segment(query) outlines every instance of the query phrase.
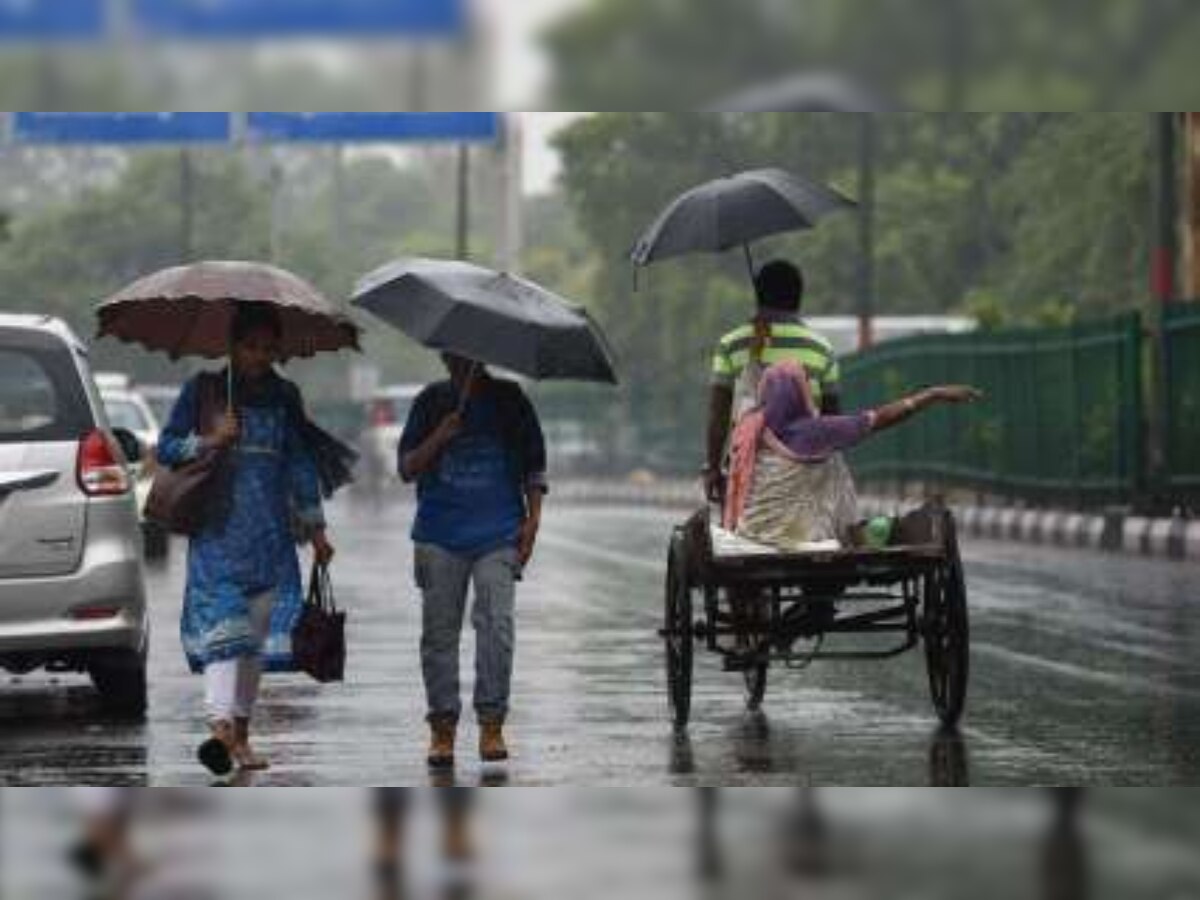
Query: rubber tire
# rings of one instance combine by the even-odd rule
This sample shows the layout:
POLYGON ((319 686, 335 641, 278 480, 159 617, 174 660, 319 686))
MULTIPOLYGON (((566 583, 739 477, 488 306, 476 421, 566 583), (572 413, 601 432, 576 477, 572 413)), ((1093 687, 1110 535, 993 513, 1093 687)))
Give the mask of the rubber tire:
POLYGON ((964 711, 969 680, 969 621, 966 586, 953 517, 946 511, 946 560, 944 566, 929 576, 926 586, 923 635, 931 695, 934 708, 943 727, 949 729, 956 729, 964 711))
POLYGON ((678 532, 673 535, 669 553, 665 589, 664 612, 665 648, 669 705, 674 727, 678 730, 686 729, 690 718, 693 674, 692 593, 688 580, 688 563, 683 534, 678 532))
POLYGON ((156 562, 167 558, 170 546, 170 534, 160 526, 154 523, 147 522, 142 525, 143 541, 143 550, 144 558, 148 561, 156 562))
POLYGON ((742 672, 745 686, 746 711, 753 712, 760 711, 766 696, 769 666, 764 662, 742 672))
POLYGON ((102 705, 109 714, 132 721, 141 721, 145 718, 148 702, 147 662, 145 652, 129 651, 106 656, 88 666, 88 673, 101 698, 102 705))

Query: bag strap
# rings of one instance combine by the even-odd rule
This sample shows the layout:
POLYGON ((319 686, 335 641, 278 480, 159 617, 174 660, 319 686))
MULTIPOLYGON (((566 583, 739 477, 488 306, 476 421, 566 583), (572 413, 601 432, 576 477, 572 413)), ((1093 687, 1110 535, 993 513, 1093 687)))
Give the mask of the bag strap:
POLYGON ((213 419, 222 412, 226 402, 220 377, 209 373, 203 373, 198 376, 197 385, 197 410, 196 415, 197 431, 203 435, 210 431, 213 419))
POLYGON ((307 603, 323 611, 330 613, 337 613, 337 606, 328 565, 324 565, 314 562, 311 570, 307 603))

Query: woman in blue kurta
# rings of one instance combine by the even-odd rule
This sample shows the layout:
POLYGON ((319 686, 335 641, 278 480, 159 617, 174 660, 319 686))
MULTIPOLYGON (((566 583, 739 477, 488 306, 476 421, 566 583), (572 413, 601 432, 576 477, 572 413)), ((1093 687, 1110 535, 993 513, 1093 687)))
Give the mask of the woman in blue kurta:
POLYGON ((281 323, 273 307, 243 303, 234 319, 231 336, 233 405, 228 404, 229 373, 199 375, 185 385, 159 441, 158 458, 163 465, 179 466, 212 447, 226 448, 231 462, 216 511, 202 531, 190 541, 181 629, 184 651, 192 671, 205 673, 206 709, 213 736, 200 747, 200 761, 217 775, 229 774, 235 764, 244 769, 266 768, 267 763, 250 748, 250 725, 262 670, 285 671, 292 669, 290 633, 304 603, 296 542, 311 541, 317 561, 326 564, 334 554, 325 532, 318 447, 310 437, 317 430, 305 418, 299 390, 273 370, 280 351, 281 323))

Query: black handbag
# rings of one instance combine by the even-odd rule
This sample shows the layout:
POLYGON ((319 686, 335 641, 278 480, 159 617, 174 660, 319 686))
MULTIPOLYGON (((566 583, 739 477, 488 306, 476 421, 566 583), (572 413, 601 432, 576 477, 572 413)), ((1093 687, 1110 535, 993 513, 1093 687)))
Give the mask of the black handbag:
POLYGON ((346 656, 345 631, 346 614, 337 609, 328 567, 313 563, 307 599, 292 633, 293 659, 298 670, 307 673, 320 683, 343 682, 346 656))

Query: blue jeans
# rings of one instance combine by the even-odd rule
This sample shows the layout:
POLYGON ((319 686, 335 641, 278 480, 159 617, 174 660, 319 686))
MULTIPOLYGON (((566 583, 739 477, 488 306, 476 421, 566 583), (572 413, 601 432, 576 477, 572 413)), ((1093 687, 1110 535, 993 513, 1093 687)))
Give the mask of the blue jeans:
POLYGON ((474 706, 480 722, 503 722, 508 712, 513 661, 515 581, 518 569, 515 548, 504 548, 478 558, 461 557, 429 544, 415 545, 415 578, 423 600, 421 659, 430 721, 457 721, 462 709, 459 678, 459 646, 469 588, 473 582, 475 597, 471 618, 476 635, 474 706))

